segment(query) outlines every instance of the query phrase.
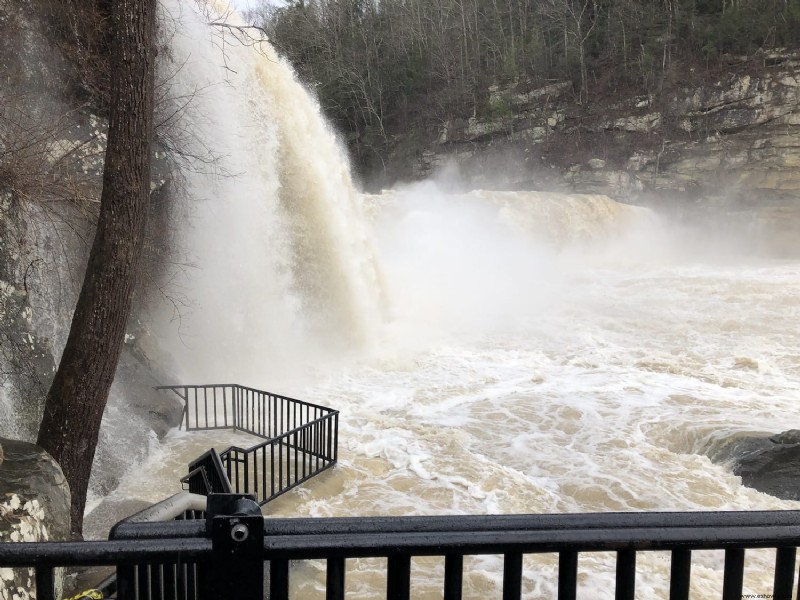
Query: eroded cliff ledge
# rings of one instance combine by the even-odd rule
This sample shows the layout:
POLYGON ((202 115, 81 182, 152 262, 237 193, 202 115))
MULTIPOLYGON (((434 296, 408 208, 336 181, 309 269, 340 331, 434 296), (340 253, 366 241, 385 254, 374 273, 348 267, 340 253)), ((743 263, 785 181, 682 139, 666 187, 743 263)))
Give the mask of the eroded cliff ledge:
POLYGON ((450 162, 458 164, 472 186, 526 189, 558 189, 584 193, 604 193, 620 201, 646 205, 714 227, 744 227, 759 250, 778 255, 800 254, 800 51, 776 51, 744 59, 712 77, 687 71, 685 81, 666 85, 658 96, 600 97, 583 106, 577 105, 570 82, 556 82, 532 89, 530 82, 518 81, 489 89, 493 115, 443 123, 436 141, 416 159, 413 170, 416 177, 426 177, 450 162))

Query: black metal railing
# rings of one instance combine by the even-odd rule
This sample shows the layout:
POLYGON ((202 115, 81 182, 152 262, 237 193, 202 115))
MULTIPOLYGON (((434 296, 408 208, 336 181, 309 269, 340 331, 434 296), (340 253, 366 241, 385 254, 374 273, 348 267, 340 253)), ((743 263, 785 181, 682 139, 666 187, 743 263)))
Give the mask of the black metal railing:
POLYGON ((203 486, 210 492, 233 492, 253 495, 261 505, 268 502, 334 465, 338 458, 338 432, 339 412, 330 408, 238 385, 218 385, 161 386, 157 389, 169 390, 178 395, 184 403, 182 426, 191 431, 230 428, 263 438, 265 441, 248 448, 233 446, 219 453, 219 458, 227 479, 227 483, 210 462, 214 459, 207 453, 193 462, 187 479, 191 491, 200 493, 203 486))
POLYGON ((172 391, 181 398, 184 404, 181 426, 188 430, 204 430, 229 428, 242 431, 267 439, 275 438, 314 421, 338 415, 338 411, 319 405, 235 384, 212 384, 202 385, 160 386, 155 389, 172 391))
POLYGON ((254 494, 260 504, 266 503, 332 466, 337 461, 337 444, 338 414, 334 413, 293 429, 275 438, 249 448, 231 447, 219 454, 234 492, 254 494))
MULTIPOLYGON (((134 598, 159 598, 184 599, 193 598, 197 596, 195 583, 198 577, 198 567, 196 563, 185 560, 179 562, 164 564, 146 564, 129 565, 123 572, 131 581, 127 582, 128 588, 134 587, 134 598), (179 594, 178 589, 187 591, 179 594), (145 595, 144 590, 149 590, 145 595)), ((205 522, 207 506, 207 496, 184 491, 176 494, 128 517, 114 526, 108 535, 111 540, 126 537, 117 533, 118 529, 141 523, 199 520, 205 522)), ((119 585, 118 573, 114 573, 99 584, 96 589, 101 593, 103 598, 116 598, 119 585)))
POLYGON ((758 590, 762 597, 790 600, 795 592, 796 549, 800 542, 800 511, 657 513, 610 513, 592 514, 297 519, 263 519, 255 502, 236 495, 211 495, 206 521, 178 521, 158 524, 125 522, 117 525, 109 542, 0 544, 0 567, 35 567, 40 600, 52 600, 54 566, 97 564, 117 565, 119 576, 118 599, 145 600, 228 598, 260 600, 266 596, 264 564, 269 562, 269 599, 288 600, 290 579, 289 560, 327 560, 326 599, 345 599, 346 559, 368 557, 387 557, 385 592, 374 591, 390 600, 410 599, 411 558, 425 556, 445 557, 441 588, 444 600, 458 600, 463 596, 465 556, 495 554, 503 555, 502 599, 521 599, 523 581, 540 575, 523 569, 523 557, 528 554, 554 554, 558 555, 557 599, 576 599, 580 574, 579 555, 612 551, 616 554, 614 598, 628 600, 635 598, 638 555, 652 551, 671 551, 671 563, 668 587, 670 600, 688 599, 694 550, 719 550, 724 557, 723 584, 718 596, 725 600, 741 600, 747 549, 775 548, 771 590, 758 590), (146 576, 133 571, 147 564, 146 576), (200 565, 190 573, 186 565, 200 565))

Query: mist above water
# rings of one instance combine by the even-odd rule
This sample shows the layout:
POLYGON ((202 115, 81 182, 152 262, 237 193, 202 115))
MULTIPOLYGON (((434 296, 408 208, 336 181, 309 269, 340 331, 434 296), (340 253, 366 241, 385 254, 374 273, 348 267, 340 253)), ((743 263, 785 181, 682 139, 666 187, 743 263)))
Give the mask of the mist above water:
MULTIPOLYGON (((189 220, 181 237, 188 267, 180 286, 192 305, 181 317, 180 336, 163 338, 189 384, 214 380, 247 383, 340 409, 340 464, 270 505, 269 513, 282 516, 731 509, 798 507, 743 487, 727 468, 711 463, 704 453, 720 436, 785 429, 800 416, 799 262, 744 259, 734 243, 716 244, 647 210, 623 205, 601 196, 522 192, 451 193, 446 183, 427 182, 368 197, 356 195, 342 154, 314 104, 273 51, 231 46, 226 70, 201 18, 186 13, 172 43, 178 64, 186 63, 173 85, 198 92, 184 118, 220 153, 227 178, 186 171, 189 220)), ((146 483, 134 473, 118 493, 151 500, 177 489, 178 470, 210 442, 175 432, 146 469, 146 483)), ((469 564, 464 597, 492 597, 500 585, 498 557, 481 557, 469 564)), ((552 597, 557 565, 547 557, 526 564, 525 595, 552 597)), ((370 562, 358 562, 347 575, 348 591, 356 598, 373 598, 384 583, 370 562)), ((721 588, 721 560, 699 554, 692 592, 705 598, 721 588)), ((586 558, 582 589, 599 598, 613 579, 613 564, 599 556, 586 558)), ((415 598, 439 595, 441 564, 415 560, 415 598)), ((668 563, 648 554, 641 590, 649 597, 663 595, 668 563)), ((294 581, 302 598, 320 597, 318 568, 308 564, 294 581)), ((763 574, 772 557, 756 555, 745 580, 748 594, 766 590, 763 574)))
POLYGON ((220 3, 197 13, 187 3, 172 2, 167 9, 175 23, 171 38, 175 72, 169 76, 173 98, 191 100, 182 107, 174 129, 192 132, 193 139, 187 140, 190 154, 184 166, 187 207, 178 220, 181 230, 177 237, 183 252, 174 259, 188 265, 171 284, 188 301, 173 313, 171 329, 177 334, 164 342, 180 364, 181 375, 191 381, 224 380, 257 385, 308 367, 322 354, 340 354, 366 343, 379 315, 380 275, 343 151, 320 114, 319 105, 303 90, 290 68, 268 43, 211 22, 243 25, 220 3))

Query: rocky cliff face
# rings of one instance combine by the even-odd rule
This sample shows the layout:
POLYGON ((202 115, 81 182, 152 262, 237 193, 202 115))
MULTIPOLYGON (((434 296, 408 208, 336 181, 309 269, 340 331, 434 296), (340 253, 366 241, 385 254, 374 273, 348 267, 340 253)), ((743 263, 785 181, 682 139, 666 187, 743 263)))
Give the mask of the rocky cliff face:
MULTIPOLYGON (((35 0, 0 0, 0 157, 0 435, 30 441, 36 437, 44 400, 67 336, 91 241, 101 190, 107 125, 100 107, 84 92, 76 91, 75 67, 64 57, 56 35, 49 29, 47 12, 35 0)), ((162 359, 147 333, 149 323, 133 314, 98 446, 91 488, 97 494, 107 493, 135 460, 147 452, 150 441, 178 423, 177 406, 151 389, 164 378, 162 359)), ((162 151, 153 158, 151 255, 146 280, 158 279, 157 246, 152 241, 163 226, 171 169, 162 151)), ((140 306, 152 291, 140 286, 137 301, 140 306)))
POLYGON ((558 188, 585 193, 602 193, 624 202, 650 205, 686 218, 704 221, 708 227, 743 227, 759 251, 797 255, 800 249, 800 53, 774 52, 737 65, 713 79, 701 81, 690 72, 686 76, 701 83, 666 86, 659 96, 597 99, 585 107, 575 106, 570 82, 560 82, 533 89, 526 81, 489 89, 493 116, 443 124, 436 143, 420 157, 414 172, 422 177, 450 162, 458 163, 476 186, 509 186, 522 189, 558 188))

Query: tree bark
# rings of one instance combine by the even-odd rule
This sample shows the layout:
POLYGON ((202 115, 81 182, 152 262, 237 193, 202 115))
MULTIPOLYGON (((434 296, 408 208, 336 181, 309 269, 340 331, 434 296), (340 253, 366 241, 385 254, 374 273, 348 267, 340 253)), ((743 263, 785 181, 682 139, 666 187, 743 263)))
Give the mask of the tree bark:
POLYGON ((99 220, 83 283, 62 358, 47 397, 37 443, 50 453, 61 466, 70 486, 72 497, 71 514, 73 535, 81 535, 88 484, 103 413, 123 342, 145 231, 149 200, 151 145, 153 124, 156 0, 117 0, 112 5, 111 65, 112 77, 110 115, 99 220))

